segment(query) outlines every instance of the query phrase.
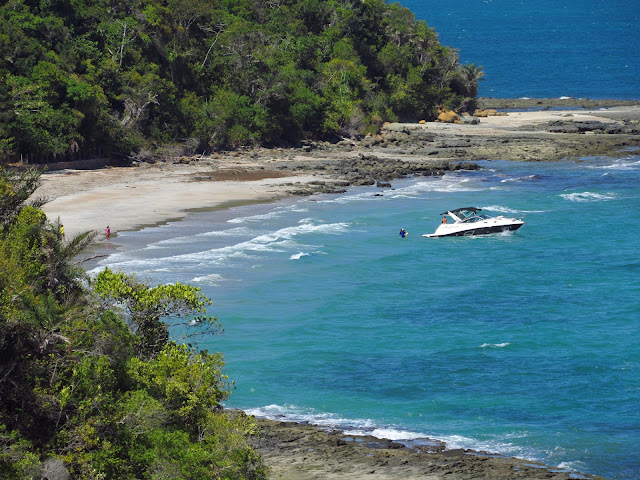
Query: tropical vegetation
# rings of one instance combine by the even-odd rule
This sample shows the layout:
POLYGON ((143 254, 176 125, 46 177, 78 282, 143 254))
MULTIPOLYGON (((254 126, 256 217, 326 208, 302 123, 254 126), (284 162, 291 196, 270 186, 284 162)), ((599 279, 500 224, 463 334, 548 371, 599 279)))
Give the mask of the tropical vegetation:
POLYGON ((106 269, 90 280, 75 261, 79 253, 92 241, 93 233, 89 232, 67 239, 58 220, 51 222, 39 208, 41 200, 29 200, 39 183, 39 171, 14 172, 0 168, 0 478, 9 480, 38 479, 258 479, 265 478, 265 467, 246 439, 256 431, 252 419, 239 413, 231 415, 221 408, 233 386, 224 373, 222 355, 198 349, 192 342, 195 334, 215 334, 222 330, 217 320, 206 313, 211 302, 196 288, 178 283, 151 287, 131 276, 106 269))
POLYGON ((0 155, 5 162, 26 159, 34 163, 90 156, 141 155, 167 145, 178 146, 188 153, 248 145, 294 144, 302 139, 356 136, 376 131, 384 121, 434 119, 441 104, 452 109, 473 109, 482 67, 460 65, 456 50, 441 45, 434 30, 401 5, 383 0, 96 0, 6 0, 0 7, 0 155))

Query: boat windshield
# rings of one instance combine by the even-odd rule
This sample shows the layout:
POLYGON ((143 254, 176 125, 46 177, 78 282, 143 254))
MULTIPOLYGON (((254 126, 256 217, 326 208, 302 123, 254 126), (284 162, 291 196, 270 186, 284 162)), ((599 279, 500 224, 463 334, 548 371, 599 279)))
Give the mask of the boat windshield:
POLYGON ((473 211, 469 210, 458 211, 457 214, 461 218, 462 222, 475 222, 487 219, 489 217, 483 214, 479 214, 473 211))

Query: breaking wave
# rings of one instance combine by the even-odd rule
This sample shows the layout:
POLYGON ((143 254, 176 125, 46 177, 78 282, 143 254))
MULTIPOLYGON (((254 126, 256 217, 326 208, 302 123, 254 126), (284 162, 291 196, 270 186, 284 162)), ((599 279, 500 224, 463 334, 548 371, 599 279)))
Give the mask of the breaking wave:
POLYGON ((616 195, 612 193, 601 194, 587 191, 588 192, 580 192, 565 194, 559 194, 560 197, 570 201, 579 202, 590 202, 607 201, 615 199, 616 195))

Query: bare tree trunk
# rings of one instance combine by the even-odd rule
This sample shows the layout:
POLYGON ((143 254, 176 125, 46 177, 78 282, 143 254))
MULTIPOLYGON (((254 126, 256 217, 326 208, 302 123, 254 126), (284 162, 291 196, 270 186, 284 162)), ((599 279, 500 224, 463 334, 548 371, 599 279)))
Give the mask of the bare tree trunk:
POLYGON ((119 66, 122 66, 123 58, 123 54, 126 37, 127 31, 127 24, 123 22, 118 21, 118 22, 122 27, 123 25, 123 33, 121 45, 119 51, 120 60, 119 61, 119 66))

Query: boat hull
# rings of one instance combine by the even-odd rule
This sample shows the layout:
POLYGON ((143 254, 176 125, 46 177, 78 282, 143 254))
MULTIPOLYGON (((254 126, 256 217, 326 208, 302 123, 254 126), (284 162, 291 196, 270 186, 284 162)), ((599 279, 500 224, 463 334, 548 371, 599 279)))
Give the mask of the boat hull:
MULTIPOLYGON (((435 233, 422 235, 425 237, 432 237, 465 236, 470 236, 492 234, 518 230, 525 222, 516 222, 514 223, 505 224, 483 225, 484 226, 479 225, 469 228, 457 228, 444 229, 440 228, 435 233)), ((455 225, 450 226, 455 228, 455 225)))

